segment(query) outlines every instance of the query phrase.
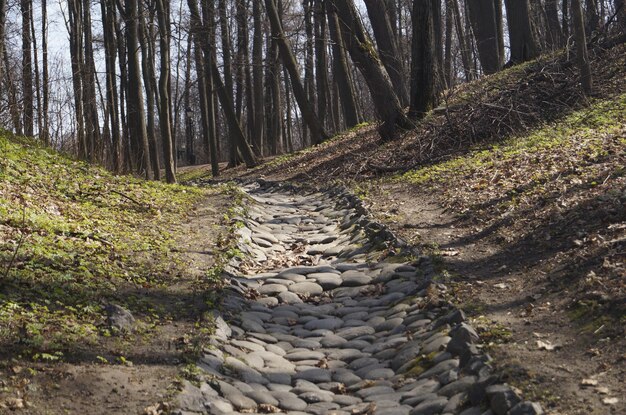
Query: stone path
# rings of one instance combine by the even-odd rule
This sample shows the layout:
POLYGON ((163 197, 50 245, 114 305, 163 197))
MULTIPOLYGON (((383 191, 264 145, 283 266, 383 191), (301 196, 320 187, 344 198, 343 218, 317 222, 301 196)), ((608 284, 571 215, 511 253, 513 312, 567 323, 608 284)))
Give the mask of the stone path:
POLYGON ((290 414, 378 414, 383 415, 424 414, 480 414, 515 415, 543 413, 539 405, 522 401, 514 389, 499 382, 489 363, 489 356, 481 352, 478 336, 463 315, 442 298, 447 288, 431 281, 433 270, 428 257, 413 257, 411 263, 403 262, 403 256, 380 257, 402 245, 384 228, 368 220, 357 199, 341 193, 306 192, 265 184, 244 187, 249 197, 240 229, 240 249, 259 266, 273 267, 286 260, 291 266, 233 278, 224 298, 223 315, 216 315, 217 329, 213 341, 215 347, 207 349, 198 366, 204 371, 204 381, 198 385, 187 382, 177 398, 177 414, 285 413, 290 414))

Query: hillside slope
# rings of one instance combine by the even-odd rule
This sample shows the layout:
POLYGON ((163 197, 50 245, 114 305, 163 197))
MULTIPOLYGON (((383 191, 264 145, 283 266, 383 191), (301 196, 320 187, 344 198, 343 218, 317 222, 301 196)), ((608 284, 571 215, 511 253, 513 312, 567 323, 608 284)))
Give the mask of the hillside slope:
POLYGON ((137 413, 147 406, 164 400, 185 354, 194 352, 194 340, 202 337, 212 326, 202 315, 211 297, 209 286, 202 279, 213 265, 212 249, 218 241, 225 188, 203 189, 149 182, 126 176, 114 176, 100 168, 66 158, 27 139, 0 134, 0 321, 0 411, 23 408, 26 413, 137 413), (126 323, 124 309, 133 314, 134 324, 118 329, 126 323))

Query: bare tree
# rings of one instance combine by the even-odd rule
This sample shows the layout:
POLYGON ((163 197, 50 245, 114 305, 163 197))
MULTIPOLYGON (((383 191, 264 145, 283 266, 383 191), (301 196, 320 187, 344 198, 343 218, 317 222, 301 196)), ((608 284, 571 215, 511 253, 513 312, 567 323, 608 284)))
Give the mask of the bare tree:
POLYGON ((571 7, 574 33, 576 42, 577 58, 580 74, 581 84, 584 92, 588 95, 592 93, 592 78, 587 50, 587 45, 582 7, 580 0, 571 0, 571 7))
POLYGON ((33 136, 34 132, 34 113, 33 90, 32 46, 31 31, 32 9, 32 0, 20 0, 20 7, 22 18, 22 90, 23 112, 23 118, 24 134, 28 136, 33 136))
POLYGON ((398 128, 410 130, 414 125, 407 117, 395 92, 388 74, 381 62, 375 49, 371 47, 372 43, 365 30, 352 0, 335 0, 331 2, 339 19, 341 31, 347 48, 353 61, 362 74, 368 86, 377 113, 383 123, 379 131, 382 140, 390 140, 394 138, 398 128))
POLYGON ((433 6, 432 2, 426 1, 415 1, 413 8, 413 20, 412 61, 411 70, 412 74, 411 93, 411 99, 409 111, 410 115, 417 118, 423 117, 427 111, 431 110, 435 106, 437 92, 435 78, 437 71, 437 60, 435 54, 435 35, 433 6))
POLYGON ((502 65, 502 60, 500 56, 498 33, 498 25, 496 11, 496 3, 492 0, 467 0, 472 29, 475 37, 480 60, 484 73, 489 74, 494 73, 500 70, 502 65))
POLYGON ((505 0, 506 9, 509 32, 511 54, 510 61, 514 64, 519 63, 533 59, 539 55, 539 48, 533 35, 531 25, 528 0, 505 0))
POLYGON ((271 25, 273 37, 276 39, 282 62, 289 74, 293 91, 301 113, 311 131, 314 144, 319 143, 329 138, 329 136, 326 132, 321 124, 313 107, 309 101, 300 77, 296 60, 293 54, 289 43, 283 31, 282 25, 274 0, 265 0, 267 14, 271 25))

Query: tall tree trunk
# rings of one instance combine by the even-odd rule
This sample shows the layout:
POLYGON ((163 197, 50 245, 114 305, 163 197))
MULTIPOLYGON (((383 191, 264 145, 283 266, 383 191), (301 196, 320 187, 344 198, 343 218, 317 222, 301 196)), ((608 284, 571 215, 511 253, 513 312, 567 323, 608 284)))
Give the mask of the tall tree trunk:
POLYGON ((413 28, 412 51, 412 66, 411 101, 409 110, 409 114, 414 117, 419 118, 423 117, 427 111, 431 110, 435 106, 437 92, 435 78, 437 71, 437 63, 435 47, 434 19, 433 6, 432 2, 424 1, 415 1, 413 4, 413 28))
MULTIPOLYGON (((42 0, 41 3, 42 27, 42 79, 43 85, 42 89, 43 107, 42 111, 43 113, 43 131, 40 131, 40 136, 46 145, 50 145, 49 122, 49 81, 48 58, 48 35, 47 0, 42 0)), ((4 0, 0 0, 1 3, 4 0)), ((0 79, 2 79, 1 74, 0 79)))
POLYGON ((413 128, 413 124, 406 116, 389 77, 380 60, 376 51, 371 47, 372 43, 363 26, 352 0, 334 0, 332 3, 338 16, 343 37, 353 61, 362 74, 369 88, 377 114, 383 122, 379 132, 383 140, 389 140, 394 138, 398 127, 407 130, 413 128))
POLYGON ((562 30, 564 39, 564 43, 565 45, 568 41, 569 43, 570 33, 569 26, 570 22, 569 21, 569 5, 568 0, 563 0, 562 5, 562 30))
POLYGON ((142 89, 141 74, 141 69, 139 61, 139 50, 138 40, 139 36, 138 23, 138 7, 137 0, 125 0, 125 10, 124 15, 126 22, 126 43, 128 75, 127 115, 128 115, 129 132, 132 140, 135 144, 133 151, 133 157, 137 160, 136 168, 139 172, 143 171, 147 179, 151 180, 153 175, 150 163, 150 152, 148 138, 145 121, 144 100, 142 89))
POLYGON ((332 42, 333 60, 333 71, 342 108, 345 123, 348 128, 356 126, 359 122, 359 116, 356 104, 355 93, 352 80, 348 66, 347 57, 345 53, 345 47, 342 34, 339 25, 339 21, 337 15, 332 7, 327 7, 329 30, 332 42))
MULTIPOLYGON (((142 73, 144 82, 146 115, 146 129, 148 138, 149 150, 149 157, 155 180, 161 180, 161 170, 156 131, 156 113, 155 109, 158 99, 155 83, 156 78, 155 69, 155 55, 153 52, 153 36, 148 30, 146 22, 147 16, 147 10, 145 10, 141 1, 138 3, 139 11, 139 32, 141 39, 140 44, 142 60, 141 61, 142 73)), ((152 18, 149 23, 152 28, 152 18)))
POLYGON ((598 13, 597 4, 597 0, 585 0, 586 5, 585 10, 586 22, 585 26, 586 36, 591 37, 593 32, 599 30, 600 26, 600 17, 598 13))
POLYGON ((539 48, 533 36, 530 19, 528 0, 505 0, 510 42, 511 56, 510 60, 513 65, 533 59, 539 55, 539 48))
POLYGON ((465 76, 466 81, 469 81, 473 79, 473 74, 471 68, 471 48, 469 45, 469 34, 466 34, 464 31, 458 4, 458 0, 449 0, 449 4, 451 7, 454 19, 454 24, 456 29, 460 52, 465 76))
POLYGON ((215 50, 208 45, 215 45, 215 10, 213 0, 202 0, 202 9, 204 34, 202 43, 202 49, 204 53, 204 69, 205 73, 204 80, 204 85, 206 93, 207 135, 205 135, 205 145, 209 153, 213 178, 219 176, 218 134, 217 131, 217 113, 214 88, 214 81, 210 71, 213 64, 216 60, 215 50))
POLYGON ((443 69, 444 76, 444 80, 446 88, 449 88, 453 86, 452 73, 452 44, 453 22, 453 16, 452 11, 450 5, 450 0, 446 0, 445 27, 445 31, 444 64, 443 62, 444 70, 443 69))
POLYGON ((571 0, 571 7, 574 33, 576 42, 577 60, 580 72, 581 85, 585 94, 589 96, 592 92, 592 78, 589 60, 587 52, 587 44, 582 7, 580 0, 571 0))
POLYGON ((79 0, 68 0, 68 21, 66 21, 69 38, 72 75, 73 95, 75 108, 77 153, 79 157, 85 160, 88 158, 88 148, 85 129, 83 75, 83 64, 82 13, 81 11, 82 5, 79 0))
POLYGON ((317 144, 329 138, 329 136, 324 129, 319 120, 316 113, 308 99, 301 80, 296 61, 288 41, 284 34, 277 9, 274 0, 265 0, 266 8, 272 29, 272 34, 276 40, 283 63, 290 76, 292 88, 301 113, 311 131, 313 138, 313 143, 317 144))
MULTIPOLYGON (((313 20, 313 8, 312 4, 313 0, 303 0, 305 35, 305 43, 304 47, 305 51, 305 63, 304 86, 308 102, 311 104, 312 108, 316 108, 316 97, 314 81, 314 57, 313 20)), ((308 130, 306 122, 303 122, 302 137, 303 146, 307 147, 312 144, 308 139, 308 130)), ((313 141, 314 137, 310 140, 313 141)))
POLYGON ((472 27, 476 42, 481 65, 485 74, 493 74, 501 69, 499 52, 497 20, 494 0, 467 0, 472 27))
POLYGON ((403 107, 409 104, 407 84, 404 74, 401 56, 393 31, 391 22, 388 11, 387 3, 380 0, 365 0, 365 3, 372 27, 380 57, 388 73, 400 102, 403 107))
POLYGON ((116 13, 114 7, 106 0, 100 0, 102 15, 105 53, 106 79, 107 111, 109 115, 111 140, 112 140, 111 150, 113 171, 117 173, 121 172, 122 167, 121 162, 121 145, 118 95, 116 75, 116 40, 115 25, 116 13))
POLYGON ((93 44, 91 14, 91 2, 88 0, 84 0, 83 9, 83 24, 82 26, 84 39, 83 41, 84 51, 83 82, 83 95, 85 102, 85 124, 87 136, 88 152, 87 160, 94 161, 96 146, 100 145, 101 138, 96 89, 96 72, 93 51, 93 44))
POLYGON ((626 2, 623 0, 614 0, 616 13, 617 13, 617 21, 620 27, 621 31, 621 32, 624 36, 626 33, 626 2))
MULTIPOLYGON (((191 69, 192 65, 191 60, 192 58, 191 53, 193 48, 194 42, 193 40, 196 35, 193 32, 193 28, 188 38, 186 57, 184 92, 184 108, 183 115, 185 122, 185 158, 187 165, 196 165, 196 157, 194 149, 194 115, 191 103, 191 90, 193 82, 191 78, 191 69)), ((205 97, 199 97, 200 100, 207 98, 205 97)), ((200 76, 198 80, 198 86, 200 81, 200 76)))
POLYGON ((545 12, 547 21, 548 31, 548 45, 553 49, 557 49, 563 46, 563 35, 559 20, 557 2, 557 0, 545 0, 545 12))
MULTIPOLYGON (((271 35, 267 35, 267 62, 266 77, 267 97, 265 110, 266 112, 266 135, 268 142, 269 151, 273 155, 283 151, 282 144, 284 140, 283 136, 282 119, 283 119, 280 84, 281 84, 281 72, 279 66, 279 55, 277 41, 271 35)), ((280 11, 281 5, 280 0, 278 6, 280 11)))
POLYGON ((263 156, 265 144, 265 103, 264 105, 265 96, 263 74, 263 38, 262 15, 262 3, 259 1, 253 1, 253 40, 252 63, 253 67, 252 71, 254 96, 253 129, 255 133, 254 137, 256 138, 255 144, 259 155, 263 156))
POLYGON ((22 90, 23 112, 23 118, 24 134, 27 136, 34 136, 34 109, 33 96, 32 51, 31 26, 32 14, 32 0, 20 0, 20 9, 22 17, 22 90))
MULTIPOLYGON (((229 24, 227 13, 227 4, 226 0, 219 0, 218 5, 219 22, 221 35, 222 54, 223 68, 225 88, 231 102, 233 102, 233 93, 234 92, 233 81, 231 51, 231 44, 229 24)), ((235 141, 231 138, 228 143, 229 145, 229 165, 234 166, 238 164, 237 149, 235 141)), ((210 68, 205 69, 210 70, 210 68)))
POLYGON ((503 0, 494 0, 494 6, 496 14, 497 35, 498 39, 498 55, 500 60, 499 64, 501 68, 504 66, 505 60, 505 44, 504 40, 503 9, 503 0))
POLYGON ((3 61, 6 69, 4 72, 5 76, 3 81, 6 85, 9 110, 14 130, 17 135, 23 135, 22 119, 18 105, 17 93, 15 86, 16 84, 12 77, 12 73, 7 49, 4 47, 3 54, 3 61))
MULTIPOLYGON (((6 19, 6 0, 0 0, 0 84, 2 83, 4 74, 3 73, 3 61, 2 57, 4 56, 5 33, 6 19)), ((7 72, 9 69, 7 67, 7 72)))
POLYGON ((322 125, 326 126, 327 105, 329 98, 328 66, 326 33, 326 14, 323 0, 315 0, 314 9, 315 35, 316 75, 317 97, 317 110, 318 116, 322 125))
MULTIPOLYGON (((41 136, 42 132, 42 117, 43 119, 42 110, 41 82, 39 67, 39 53, 37 43, 37 39, 34 21, 34 18, 31 18, 30 22, 31 28, 32 43, 33 53, 33 71, 34 75, 35 95, 37 106, 37 133, 40 139, 45 142, 44 138, 41 136)), ((32 0, 31 1, 31 9, 32 7, 32 0)))
POLYGON ((118 57, 119 81, 119 108, 121 133, 120 152, 120 164, 124 172, 128 172, 133 170, 134 159, 131 155, 131 144, 132 140, 128 122, 126 102, 128 98, 128 75, 127 66, 128 57, 126 51, 126 41, 125 36, 121 29, 120 21, 115 17, 114 24, 118 57))
POLYGON ((171 100, 170 96, 171 90, 170 59, 170 45, 169 41, 170 37, 170 7, 169 0, 156 0, 156 4, 159 36, 160 73, 159 82, 159 96, 160 100, 159 113, 159 122, 163 152, 164 165, 166 178, 167 183, 176 183, 171 122, 171 100))

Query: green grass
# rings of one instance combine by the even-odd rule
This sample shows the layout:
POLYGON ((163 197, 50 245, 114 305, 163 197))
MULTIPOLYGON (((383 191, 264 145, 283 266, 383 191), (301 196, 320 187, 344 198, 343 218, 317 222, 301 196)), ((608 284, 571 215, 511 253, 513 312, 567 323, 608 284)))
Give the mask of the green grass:
MULTIPOLYGON (((626 95, 622 95, 614 99, 594 102, 590 107, 574 112, 558 123, 543 126, 530 134, 522 137, 513 137, 501 144, 493 145, 486 149, 476 149, 465 155, 440 163, 413 170, 392 179, 418 185, 444 183, 452 176, 470 176, 479 171, 493 167, 496 163, 500 165, 508 163, 513 164, 522 162, 533 154, 557 149, 574 151, 578 156, 590 159, 596 159, 606 154, 603 145, 603 135, 618 134, 623 129, 626 122, 626 95)), ((626 144, 626 139, 621 138, 622 144, 626 144)), ((537 182, 545 178, 537 176, 537 182)))
POLYGON ((121 305, 153 322, 162 317, 158 305, 134 293, 138 289, 162 289, 175 280, 179 258, 170 250, 175 246, 171 230, 209 190, 145 181, 128 176, 115 176, 102 169, 62 156, 27 139, 0 132, 0 330, 1 348, 19 345, 20 349, 33 356, 54 356, 77 345, 86 346, 97 343, 100 336, 110 335, 103 327, 105 303, 112 302, 121 305))

